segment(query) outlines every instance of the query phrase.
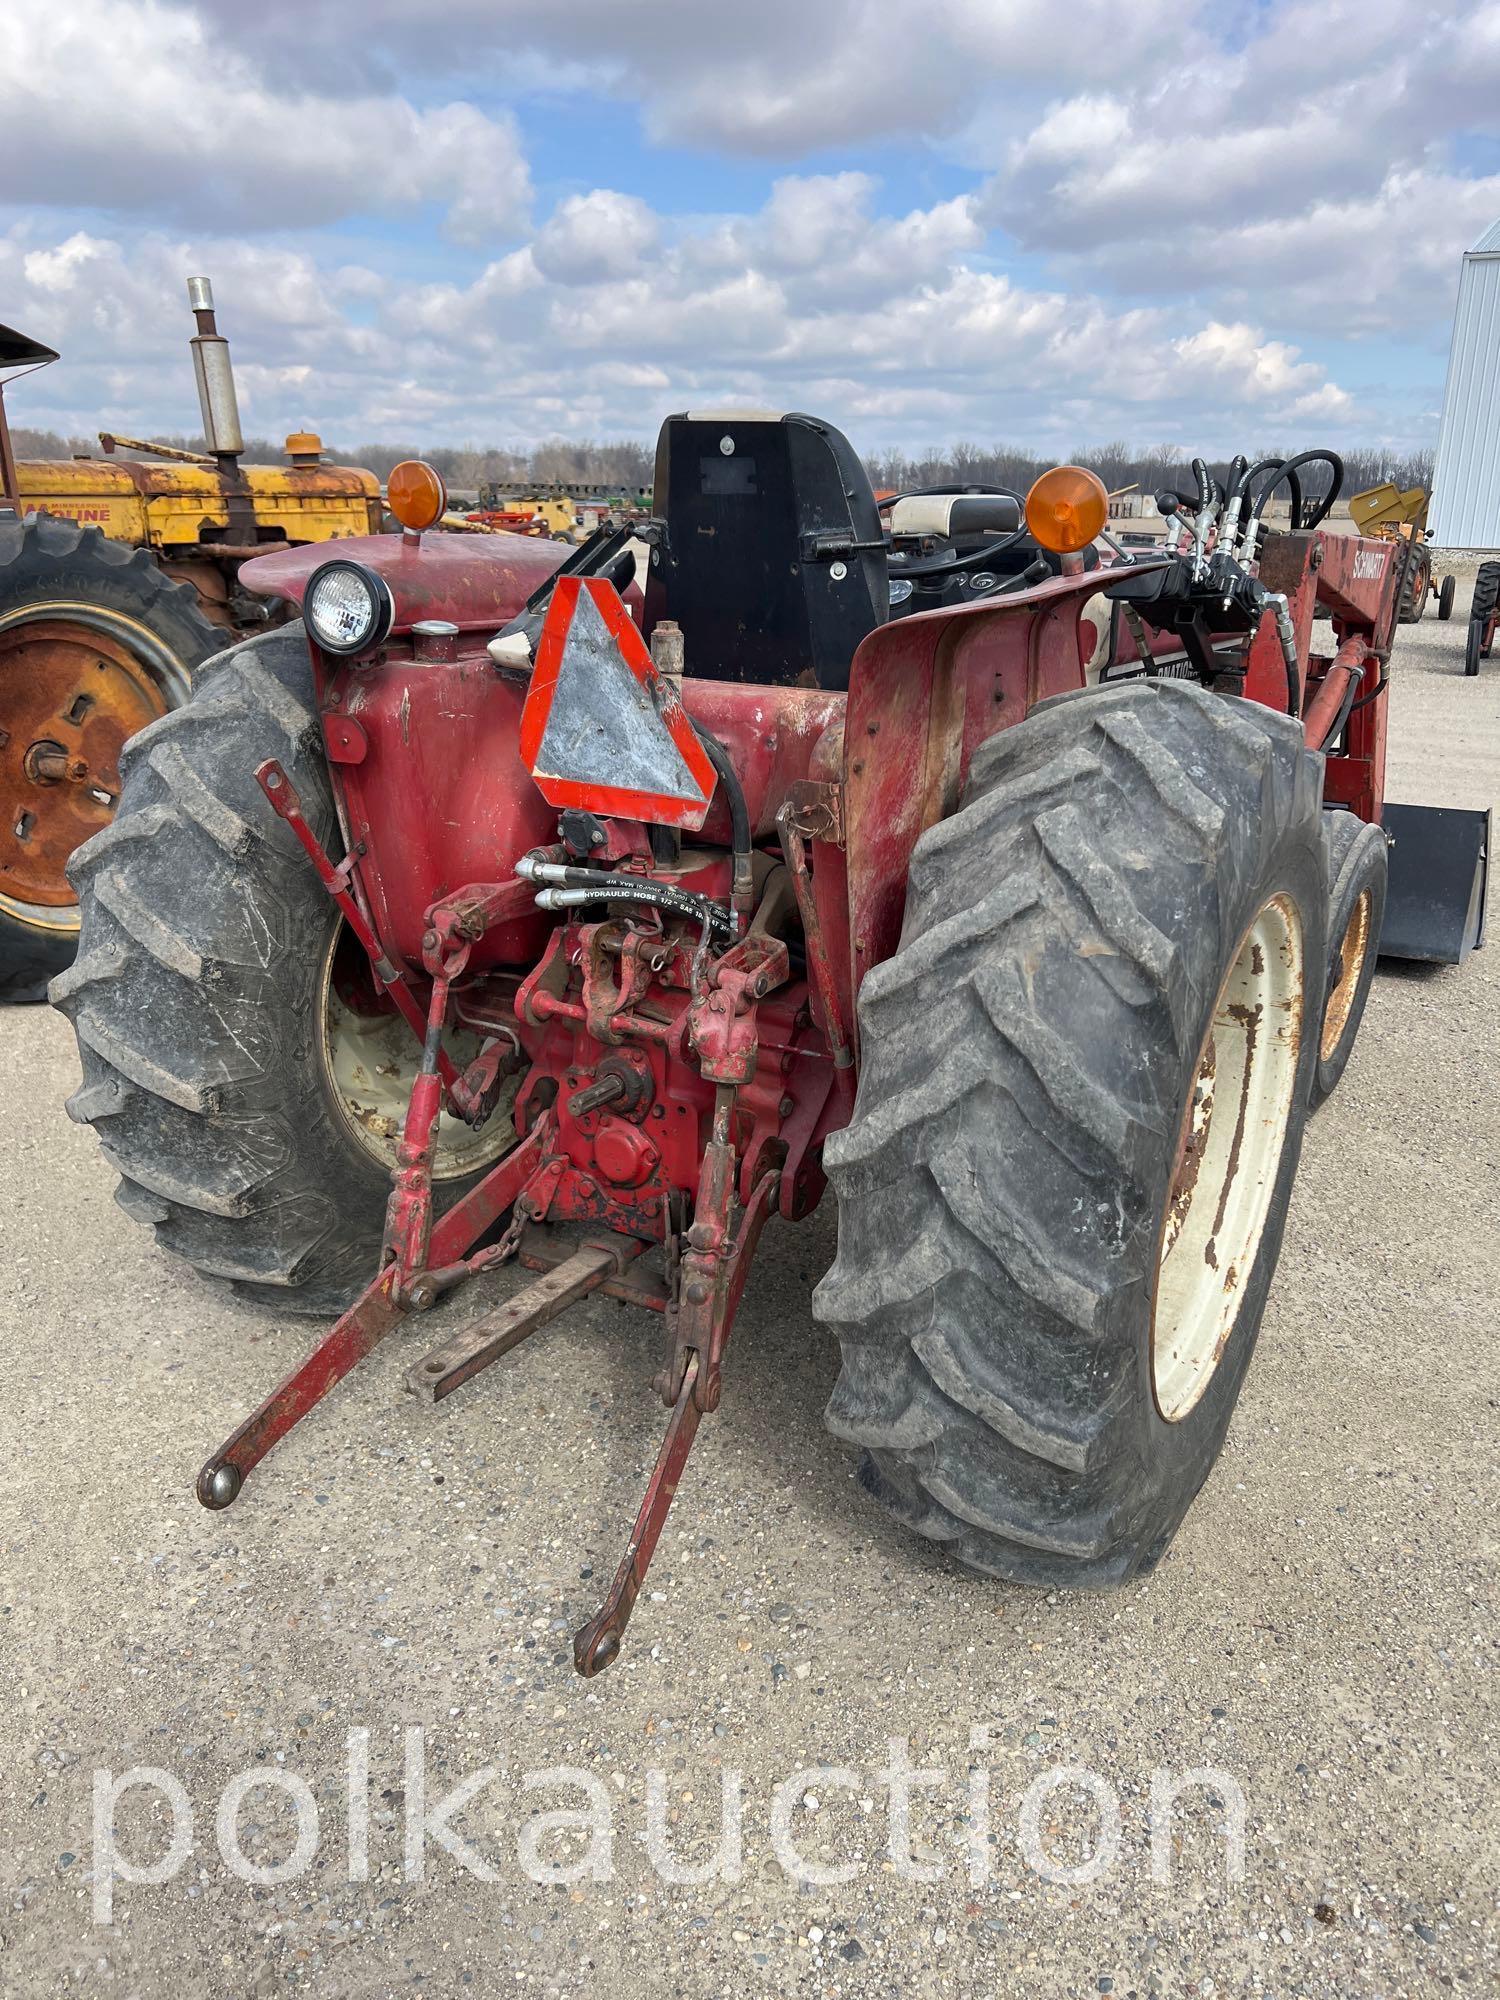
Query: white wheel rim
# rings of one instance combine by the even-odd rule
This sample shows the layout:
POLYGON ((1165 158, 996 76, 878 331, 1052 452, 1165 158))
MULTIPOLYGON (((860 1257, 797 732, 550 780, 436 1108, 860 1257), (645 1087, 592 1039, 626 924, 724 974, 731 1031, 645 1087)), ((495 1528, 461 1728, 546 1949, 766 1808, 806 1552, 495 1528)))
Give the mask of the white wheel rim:
MULTIPOLYGON (((330 1094, 344 1125, 359 1147, 386 1172, 394 1169, 403 1121, 421 1049, 408 1023, 393 1011, 363 1016, 345 1005, 333 987, 333 962, 344 927, 340 923, 325 954, 321 974, 320 1051, 330 1094)), ((442 1181, 468 1176, 497 1160, 516 1141, 509 1108, 515 1092, 513 1084, 482 1127, 475 1130, 445 1111, 439 1116, 433 1180, 442 1181)), ((452 1026, 444 1035, 444 1049, 460 1070, 480 1052, 481 1036, 452 1026)))
POLYGON ((1241 1293, 1257 1258, 1284 1153, 1291 1117, 1304 1017, 1303 941, 1300 915, 1289 897, 1277 896, 1265 904, 1245 935, 1220 991, 1180 1128, 1176 1167, 1159 1238, 1152 1326, 1153 1389, 1159 1413, 1170 1423, 1183 1419, 1204 1394, 1224 1351, 1238 1312, 1241 1293))
POLYGON ((1357 900, 1346 927, 1333 968, 1334 982, 1327 997, 1319 1057, 1325 1063, 1332 1059, 1347 1028, 1369 950, 1373 908, 1370 890, 1364 890, 1357 900))

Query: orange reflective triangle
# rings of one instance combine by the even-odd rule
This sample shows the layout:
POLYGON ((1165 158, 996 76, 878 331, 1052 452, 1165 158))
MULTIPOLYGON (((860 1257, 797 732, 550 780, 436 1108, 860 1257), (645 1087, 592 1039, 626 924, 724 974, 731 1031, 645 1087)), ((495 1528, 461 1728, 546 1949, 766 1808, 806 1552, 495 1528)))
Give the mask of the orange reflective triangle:
POLYGON ((557 582, 544 623, 520 727, 520 755, 547 803, 692 830, 702 827, 715 786, 715 771, 681 703, 674 681, 658 673, 642 636, 614 586, 601 578, 564 577, 557 582))

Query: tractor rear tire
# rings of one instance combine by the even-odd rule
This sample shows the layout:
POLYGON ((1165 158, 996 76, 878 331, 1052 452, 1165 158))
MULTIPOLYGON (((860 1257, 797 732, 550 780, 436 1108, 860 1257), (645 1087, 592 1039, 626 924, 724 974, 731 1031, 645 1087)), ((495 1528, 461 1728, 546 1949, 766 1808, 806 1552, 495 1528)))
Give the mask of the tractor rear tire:
POLYGON ((1431 556, 1425 545, 1419 545, 1409 554, 1402 584, 1398 612, 1398 623, 1419 622, 1425 609, 1431 585, 1431 556))
POLYGON ((1478 677, 1482 660, 1489 657, 1491 646, 1486 639, 1490 619, 1495 615, 1500 599, 1500 563, 1486 562, 1479 566, 1471 602, 1466 640, 1465 673, 1467 677, 1478 677))
POLYGON ((1248 1365, 1276 1265, 1306 1118, 1326 957, 1327 893, 1318 766, 1294 721, 1255 705, 1166 680, 1086 690, 1047 702, 979 748, 960 809, 917 843, 899 951, 866 977, 859 999, 862 1067, 853 1122, 825 1147, 839 1202, 838 1254, 813 1303, 841 1340, 843 1367, 825 1416, 834 1434, 863 1448, 862 1483, 900 1519, 980 1571, 1040 1586, 1113 1587, 1156 1564, 1217 1457, 1248 1365))
POLYGON ((70 853, 110 818, 119 793, 119 751, 131 731, 185 701, 193 673, 228 637, 202 614, 195 591, 164 576, 147 551, 106 539, 98 528, 40 514, 22 521, 0 520, 0 816, 0 1005, 44 1000, 48 979, 73 961, 80 917, 63 871, 70 853), (88 765, 86 781, 41 781, 33 759, 43 749, 88 765))
POLYGON ((1314 1111, 1327 1099, 1343 1075, 1360 1028, 1376 966, 1387 891, 1388 845, 1383 831, 1346 811, 1329 811, 1324 814, 1330 894, 1328 928, 1329 962, 1318 1055, 1313 1077, 1311 1107, 1314 1111))
MULTIPOLYGON (((115 821, 75 854, 71 867, 83 918, 78 960, 52 982, 51 999, 74 1023, 84 1077, 67 1108, 74 1121, 94 1125, 107 1159, 122 1175, 116 1198, 131 1217, 153 1225, 159 1246, 280 1311, 338 1312, 376 1272, 390 1173, 337 1101, 324 1028, 339 917, 293 833, 269 808, 253 773, 269 757, 282 761, 318 838, 337 854, 339 836, 315 706, 306 638, 300 622, 240 642, 201 678, 189 703, 134 736, 124 750, 125 784, 115 821)), ((409 1078, 417 1046, 398 1022, 393 1067, 409 1078)), ((439 1185, 446 1200, 472 1185, 477 1175, 456 1173, 439 1185)), ((363 1081, 373 1093, 376 1056, 363 1057, 363 1081)), ((393 1084, 390 1105, 399 1105, 410 1082, 393 1084)))

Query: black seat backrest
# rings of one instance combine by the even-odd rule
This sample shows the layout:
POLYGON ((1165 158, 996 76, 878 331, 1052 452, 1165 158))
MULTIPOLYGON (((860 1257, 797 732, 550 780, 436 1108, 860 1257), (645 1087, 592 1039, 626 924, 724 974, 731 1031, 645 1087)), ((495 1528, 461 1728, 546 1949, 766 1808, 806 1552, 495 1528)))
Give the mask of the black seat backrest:
POLYGON ((889 615, 884 533, 868 477, 848 441, 835 428, 805 415, 730 411, 673 415, 663 423, 656 455, 654 513, 666 523, 665 545, 654 552, 646 600, 647 630, 661 618, 674 619, 683 629, 688 674, 780 686, 808 679, 825 688, 846 688, 852 657, 861 640, 889 615))

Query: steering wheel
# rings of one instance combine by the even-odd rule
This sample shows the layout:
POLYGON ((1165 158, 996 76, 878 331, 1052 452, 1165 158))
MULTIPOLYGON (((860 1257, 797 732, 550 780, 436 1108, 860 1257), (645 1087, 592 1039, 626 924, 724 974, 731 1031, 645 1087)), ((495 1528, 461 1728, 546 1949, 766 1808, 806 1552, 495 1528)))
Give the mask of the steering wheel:
POLYGON ((912 560, 900 559, 895 573, 902 578, 923 578, 946 575, 961 567, 967 570, 983 568, 1027 536, 1024 498, 1012 489, 993 484, 972 483, 968 484, 942 484, 900 491, 877 502, 878 511, 885 512, 904 499, 982 495, 1002 497, 1015 501, 1021 516, 1020 525, 992 543, 961 553, 950 549, 948 553, 912 560))

